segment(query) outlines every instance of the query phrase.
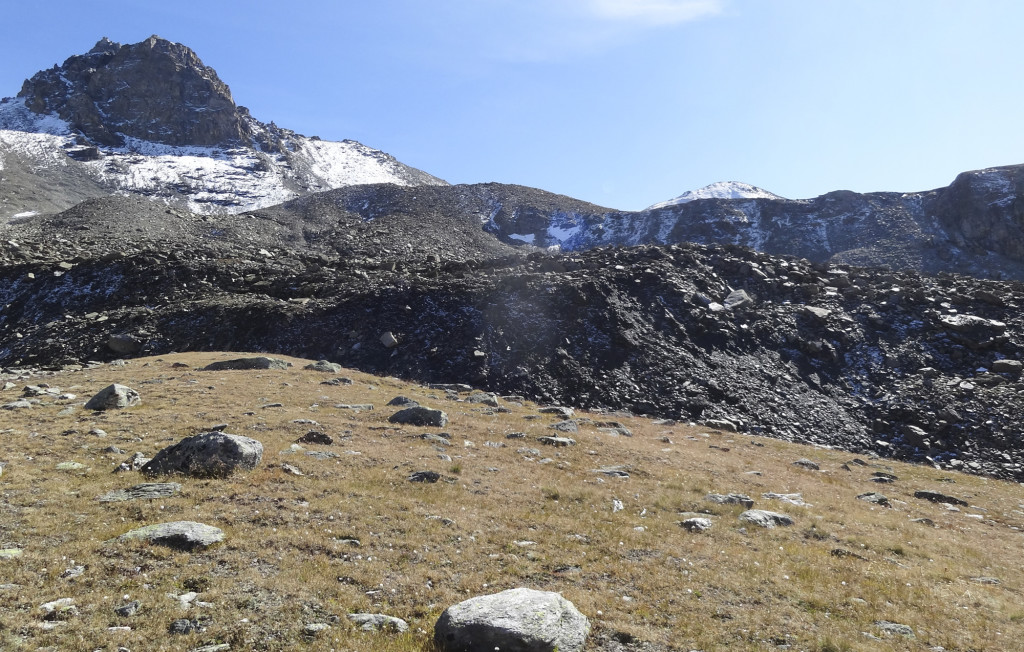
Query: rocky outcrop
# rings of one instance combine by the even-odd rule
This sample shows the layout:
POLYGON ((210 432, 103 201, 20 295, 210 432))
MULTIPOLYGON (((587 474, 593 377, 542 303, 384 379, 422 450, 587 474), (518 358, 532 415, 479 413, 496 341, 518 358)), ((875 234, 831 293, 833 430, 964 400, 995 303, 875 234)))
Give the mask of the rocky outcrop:
POLYGON ((104 38, 89 53, 69 57, 62 66, 39 72, 25 82, 18 97, 25 99, 28 108, 37 114, 56 114, 92 143, 109 147, 123 147, 131 139, 177 146, 238 146, 251 141, 255 137, 246 111, 236 106, 227 85, 186 46, 153 36, 140 43, 123 46, 104 38))

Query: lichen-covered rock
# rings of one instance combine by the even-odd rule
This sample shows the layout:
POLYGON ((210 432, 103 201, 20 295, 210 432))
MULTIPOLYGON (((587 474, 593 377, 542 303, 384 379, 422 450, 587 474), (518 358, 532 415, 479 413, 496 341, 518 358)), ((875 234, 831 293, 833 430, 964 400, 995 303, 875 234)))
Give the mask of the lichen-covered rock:
POLYGON ((590 629, 590 622, 572 603, 557 593, 520 588, 489 595, 474 597, 446 609, 437 621, 434 631, 434 641, 438 648, 446 652, 473 652, 499 649, 504 652, 581 652, 590 629))

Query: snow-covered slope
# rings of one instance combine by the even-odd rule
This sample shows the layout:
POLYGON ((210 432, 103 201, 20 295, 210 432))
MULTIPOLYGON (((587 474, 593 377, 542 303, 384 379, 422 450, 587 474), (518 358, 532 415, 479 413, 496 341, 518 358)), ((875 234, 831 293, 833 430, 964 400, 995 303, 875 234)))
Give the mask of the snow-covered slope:
MULTIPOLYGON (((96 189, 119 194, 140 194, 187 206, 189 210, 201 213, 237 212, 273 205, 308 193, 350 185, 376 183, 445 185, 443 181, 409 168, 388 155, 354 141, 330 142, 289 133, 283 140, 285 146, 278 152, 264 152, 258 147, 237 147, 227 148, 175 146, 128 138, 124 147, 82 146, 68 123, 53 115, 36 115, 27 110, 23 99, 10 99, 0 104, 0 170, 13 177, 17 166, 22 177, 44 178, 47 173, 69 174, 93 181, 96 189)), ((25 198, 13 205, 8 201, 0 205, 0 220, 25 211, 52 209, 50 203, 60 206, 61 202, 47 195, 45 186, 38 189, 39 205, 28 205, 25 198)))
POLYGON ((673 199, 652 205, 646 210, 653 210, 686 203, 701 199, 784 199, 784 198, 761 188, 741 182, 730 181, 728 182, 716 182, 699 189, 685 192, 681 195, 673 199))
POLYGON ((401 163, 392 156, 353 141, 332 142, 304 136, 254 119, 245 108, 236 106, 226 85, 186 47, 155 37, 127 47, 102 39, 90 53, 69 58, 63 66, 41 72, 29 79, 17 97, 0 101, 0 220, 28 212, 47 212, 66 208, 86 198, 112 194, 137 194, 184 206, 197 213, 234 213, 277 204, 304 194, 357 184, 448 185, 442 180, 401 163), (176 72, 167 80, 163 71, 169 68, 176 72))

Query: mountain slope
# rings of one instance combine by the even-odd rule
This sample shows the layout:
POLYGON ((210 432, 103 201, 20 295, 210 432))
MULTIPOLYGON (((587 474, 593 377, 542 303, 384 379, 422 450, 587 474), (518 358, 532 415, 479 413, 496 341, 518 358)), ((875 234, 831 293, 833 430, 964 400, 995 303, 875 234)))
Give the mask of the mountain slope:
POLYGON ((772 254, 800 256, 811 261, 890 267, 931 273, 955 272, 984 277, 1024 279, 1024 166, 1009 166, 961 173, 950 186, 930 191, 909 193, 860 193, 837 191, 812 199, 705 197, 679 203, 668 202, 639 212, 599 211, 552 214, 545 222, 510 220, 493 231, 506 242, 524 239, 571 251, 603 246, 696 242, 740 245, 772 254))
POLYGON ((103 39, 87 54, 70 57, 62 65, 38 73, 26 81, 17 97, 0 102, 0 219, 29 211, 44 212, 67 208, 82 199, 116 192, 137 194, 177 204, 202 213, 236 212, 276 204, 303 194, 354 184, 380 183, 441 185, 445 182, 354 141, 332 142, 307 137, 254 119, 245 108, 235 105, 227 85, 187 47, 155 37, 134 45, 122 45, 103 39))

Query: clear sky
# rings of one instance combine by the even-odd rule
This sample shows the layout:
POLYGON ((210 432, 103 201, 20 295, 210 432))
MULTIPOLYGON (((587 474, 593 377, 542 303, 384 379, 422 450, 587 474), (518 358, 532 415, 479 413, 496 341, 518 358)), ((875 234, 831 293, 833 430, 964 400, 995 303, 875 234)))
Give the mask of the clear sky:
POLYGON ((914 191, 947 185, 959 171, 1024 162, 1024 133, 1020 118, 1024 99, 1024 3, 1019 0, 434 0, 177 0, 167 3, 135 0, 7 2, 0 25, 0 96, 16 95, 25 77, 91 48, 103 35, 122 43, 136 43, 153 34, 188 45, 230 85, 234 98, 261 120, 330 140, 354 139, 456 184, 493 181, 533 186, 619 209, 638 209, 716 181, 744 181, 790 198, 812 197, 836 189, 914 191))

